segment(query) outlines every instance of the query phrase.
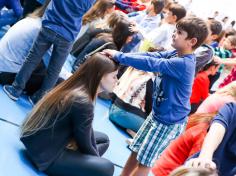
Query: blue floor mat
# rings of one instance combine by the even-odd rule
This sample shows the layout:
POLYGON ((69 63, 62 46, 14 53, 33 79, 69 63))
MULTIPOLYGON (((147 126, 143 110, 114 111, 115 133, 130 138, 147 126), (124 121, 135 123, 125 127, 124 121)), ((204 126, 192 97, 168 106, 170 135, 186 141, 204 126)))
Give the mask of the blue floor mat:
MULTIPOLYGON (((36 172, 27 160, 23 158, 21 151, 23 149, 23 145, 19 140, 19 127, 15 126, 14 124, 18 125, 22 124, 23 120, 25 119, 26 115, 32 108, 25 96, 21 97, 17 102, 10 100, 5 94, 0 85, 0 120, 0 139, 1 139, 0 146, 0 175, 8 175, 12 176, 17 175, 31 176, 40 174, 36 172)), ((95 130, 100 131, 106 133, 109 137, 110 141, 110 145, 108 150, 103 157, 106 158, 113 162, 116 166, 114 175, 120 175, 121 169, 120 167, 123 167, 130 154, 130 151, 127 147, 125 141, 128 135, 118 128, 111 123, 108 118, 108 114, 110 103, 109 101, 105 101, 98 99, 96 102, 94 123, 93 125, 95 130)))
POLYGON ((23 150, 24 148, 23 144, 19 141, 19 128, 13 125, 0 121, 0 152, 0 175, 9 176, 41 176, 45 175, 41 173, 36 170, 32 165, 25 157, 23 150))

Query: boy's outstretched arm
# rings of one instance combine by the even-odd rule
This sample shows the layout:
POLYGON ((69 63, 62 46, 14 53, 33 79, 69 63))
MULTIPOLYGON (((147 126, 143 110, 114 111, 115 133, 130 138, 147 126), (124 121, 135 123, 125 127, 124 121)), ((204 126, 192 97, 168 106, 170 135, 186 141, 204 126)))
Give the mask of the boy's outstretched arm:
POLYGON ((125 53, 119 52, 115 50, 111 50, 107 49, 102 52, 109 56, 113 58, 120 63, 127 66, 131 66, 137 69, 145 71, 154 72, 160 72, 176 78, 181 78, 183 74, 182 75, 183 66, 184 68, 183 60, 176 58, 167 59, 167 56, 171 53, 169 52, 157 52, 137 53, 125 53))

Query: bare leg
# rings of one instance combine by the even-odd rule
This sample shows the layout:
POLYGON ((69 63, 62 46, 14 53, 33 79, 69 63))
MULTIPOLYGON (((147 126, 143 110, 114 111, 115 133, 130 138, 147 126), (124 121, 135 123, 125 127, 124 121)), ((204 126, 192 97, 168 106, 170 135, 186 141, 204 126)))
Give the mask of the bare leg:
POLYGON ((131 174, 131 176, 147 176, 148 175, 151 168, 140 164, 138 164, 138 165, 135 169, 131 174))
POLYGON ((126 131, 133 139, 136 134, 135 132, 130 129, 126 129, 126 131))
POLYGON ((121 174, 121 176, 130 176, 131 174, 138 165, 138 161, 136 160, 137 154, 138 153, 132 152, 126 163, 124 168, 121 174))

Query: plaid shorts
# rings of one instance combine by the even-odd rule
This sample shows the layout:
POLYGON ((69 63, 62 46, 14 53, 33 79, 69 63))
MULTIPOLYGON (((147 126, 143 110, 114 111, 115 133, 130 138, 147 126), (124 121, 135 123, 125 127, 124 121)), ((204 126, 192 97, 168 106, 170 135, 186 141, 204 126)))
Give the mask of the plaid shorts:
POLYGON ((135 136, 133 141, 129 147, 133 152, 137 153, 137 159, 139 163, 147 167, 152 167, 154 164, 156 159, 160 157, 160 155, 169 144, 170 142, 181 134, 185 128, 186 123, 175 124, 171 125, 166 125, 156 121, 157 120, 153 119, 152 115, 149 115, 149 116, 145 121, 135 136))

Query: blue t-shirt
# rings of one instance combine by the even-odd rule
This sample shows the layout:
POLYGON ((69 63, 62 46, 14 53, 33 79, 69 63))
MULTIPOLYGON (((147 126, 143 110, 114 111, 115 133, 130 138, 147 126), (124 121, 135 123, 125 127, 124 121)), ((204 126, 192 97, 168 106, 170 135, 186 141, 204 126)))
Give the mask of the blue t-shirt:
POLYGON ((115 59, 122 64, 136 68, 144 71, 155 72, 159 72, 155 79, 154 83, 153 94, 153 107, 152 114, 155 119, 160 122, 169 125, 177 123, 183 123, 190 111, 190 104, 189 100, 191 95, 195 71, 196 62, 195 55, 191 54, 178 57, 176 51, 168 52, 159 52, 137 53, 131 53, 127 54, 119 53, 115 55, 115 59))
POLYGON ((218 114, 214 119, 212 123, 216 123, 216 122, 221 124, 225 127, 226 131, 226 132, 222 141, 215 152, 214 151, 213 159, 216 164, 220 175, 231 176, 235 175, 236 173, 236 103, 229 103, 227 104, 221 108, 218 114))
POLYGON ((95 0, 52 0, 48 6, 48 7, 43 18, 42 24, 44 28, 45 27, 48 28, 54 31, 69 41, 74 41, 76 37, 80 30, 83 16, 90 8, 93 4, 95 0))

